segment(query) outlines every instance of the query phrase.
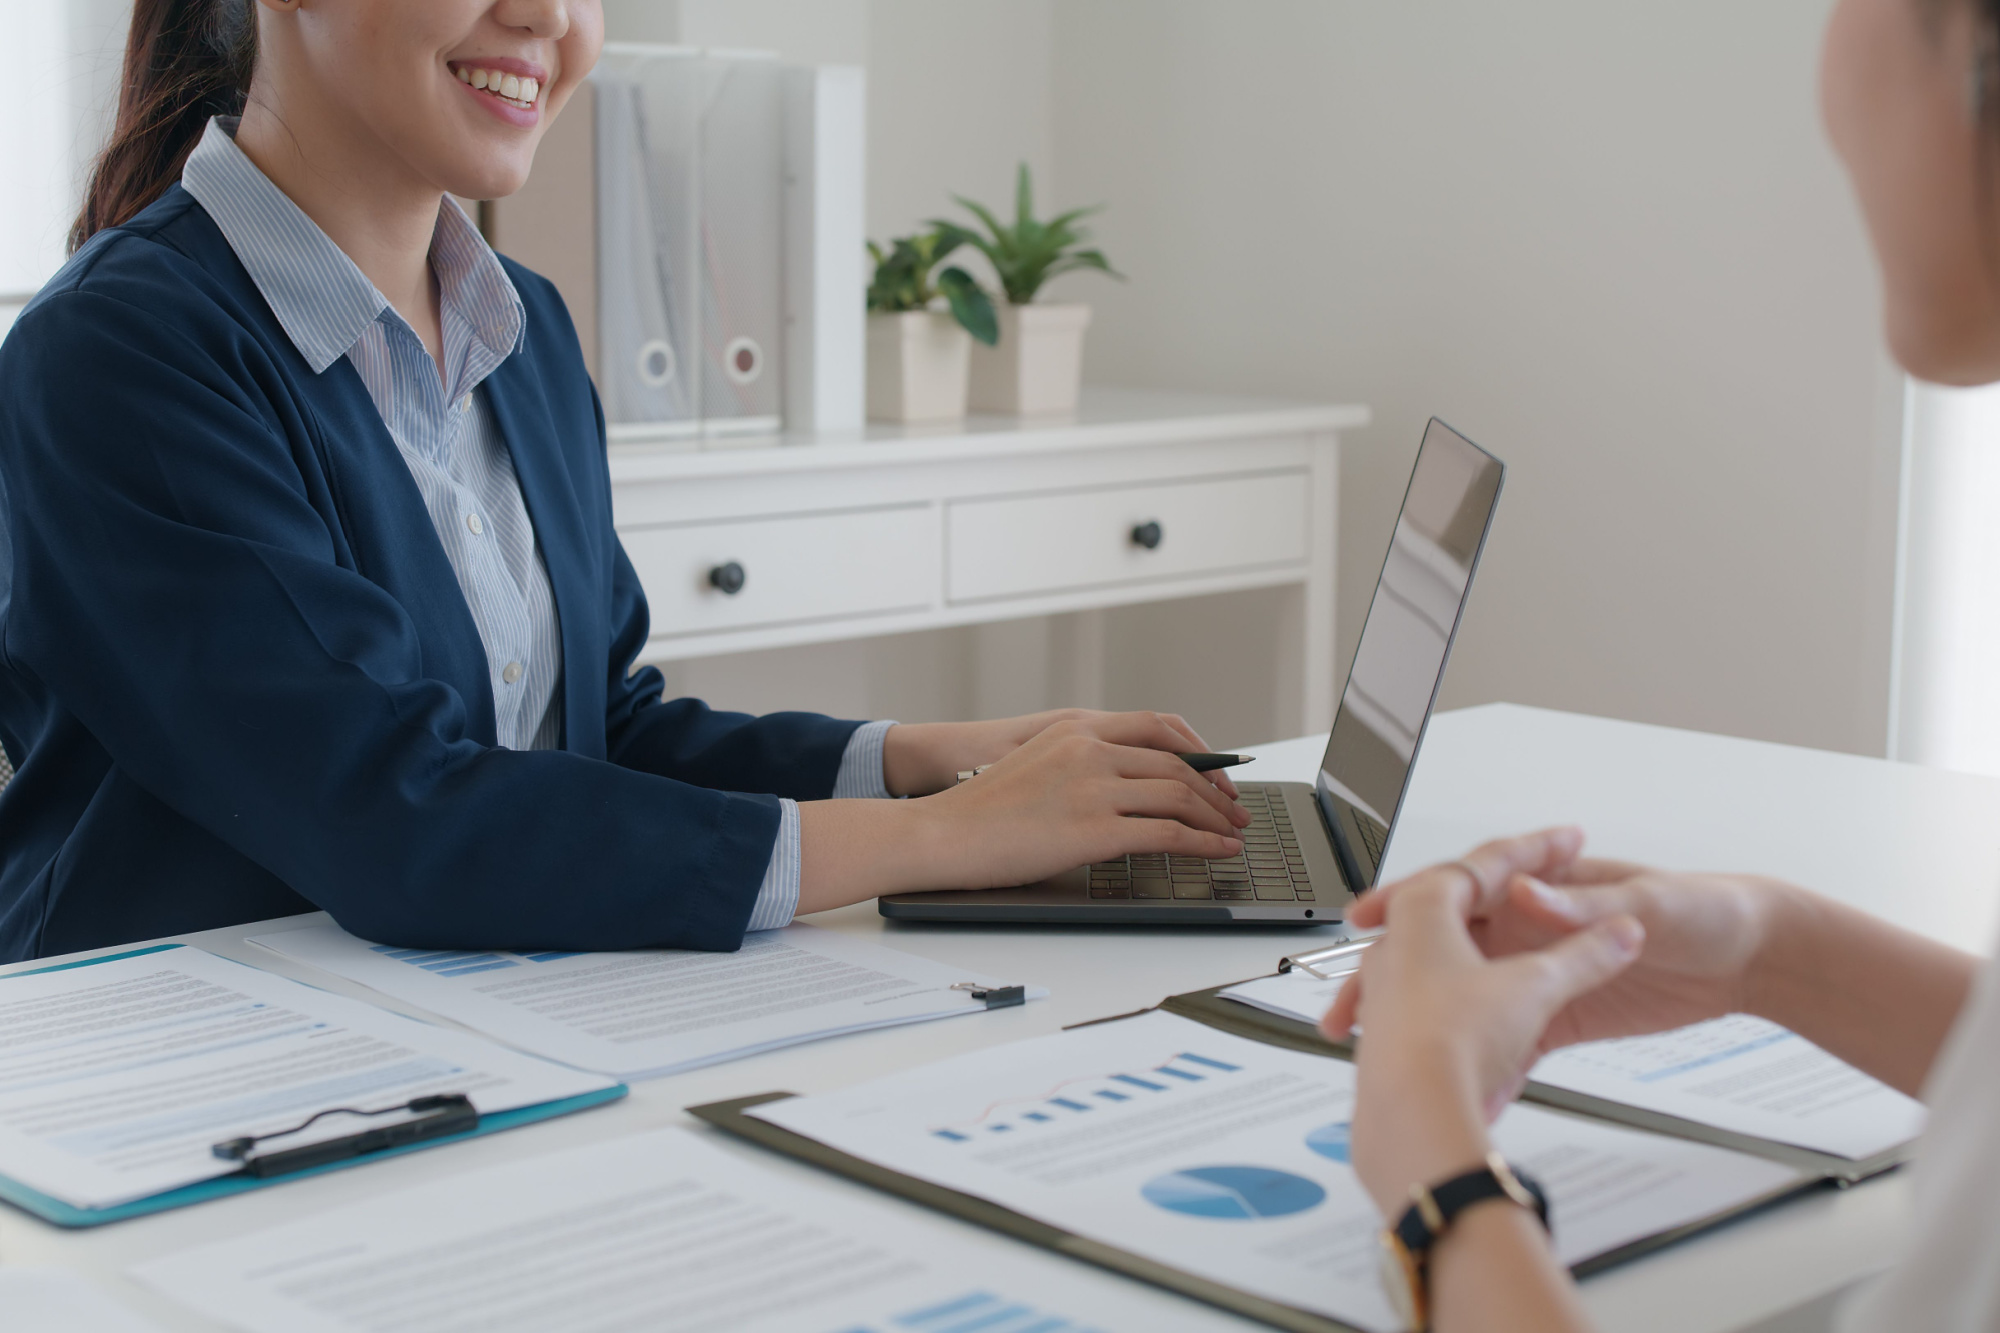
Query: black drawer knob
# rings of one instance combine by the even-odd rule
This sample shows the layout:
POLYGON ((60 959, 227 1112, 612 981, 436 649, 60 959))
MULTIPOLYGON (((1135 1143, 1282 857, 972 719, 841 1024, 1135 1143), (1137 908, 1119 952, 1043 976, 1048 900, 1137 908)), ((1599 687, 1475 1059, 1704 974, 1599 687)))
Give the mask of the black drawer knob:
POLYGON ((742 590, 746 582, 746 574, 742 565, 734 560, 711 568, 708 574, 708 582, 724 594, 733 596, 742 590))
POLYGON ((1158 549, 1163 539, 1163 529, 1159 521, 1149 521, 1132 527, 1130 538, 1133 543, 1148 550, 1158 549))

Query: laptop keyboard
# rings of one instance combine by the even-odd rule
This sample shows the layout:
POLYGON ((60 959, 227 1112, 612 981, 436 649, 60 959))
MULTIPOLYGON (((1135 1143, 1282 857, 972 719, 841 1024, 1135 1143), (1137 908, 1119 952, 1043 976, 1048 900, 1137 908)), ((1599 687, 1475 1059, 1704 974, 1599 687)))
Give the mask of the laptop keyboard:
POLYGON ((1316 901, 1282 792, 1265 785, 1243 784, 1240 801, 1253 819, 1243 832, 1244 854, 1220 860, 1164 854, 1137 854, 1090 866, 1090 898, 1117 900, 1316 901))
POLYGON ((1388 829, 1356 809, 1356 817, 1353 822, 1359 831, 1361 844, 1369 854, 1371 863, 1376 866, 1380 865, 1385 851, 1388 829))

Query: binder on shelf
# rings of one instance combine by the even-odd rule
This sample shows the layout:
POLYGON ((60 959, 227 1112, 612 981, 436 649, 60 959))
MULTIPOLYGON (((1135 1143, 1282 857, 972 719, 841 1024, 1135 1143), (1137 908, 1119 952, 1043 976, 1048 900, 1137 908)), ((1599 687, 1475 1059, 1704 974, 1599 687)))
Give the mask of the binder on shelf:
POLYGON ((787 66, 771 54, 612 42, 563 115, 549 129, 524 189, 481 209, 488 238, 496 248, 551 278, 569 306, 615 442, 650 443, 771 435, 783 429, 857 432, 862 424, 864 309, 863 75, 858 68, 787 66))
MULTIPOLYGON (((401 1105, 360 1112, 333 1106, 290 1128, 243 1134, 202 1149, 205 1158, 242 1164, 234 1170, 106 1204, 80 1204, 0 1170, 0 1199, 52 1224, 68 1228, 86 1228, 153 1214, 562 1116, 623 1098, 628 1090, 623 1083, 577 1073, 448 1029, 436 1029, 442 1044, 435 1053, 443 1060, 488 1047, 495 1062, 488 1070, 542 1079, 545 1091, 584 1090, 534 1103, 480 1114, 464 1094, 431 1094, 404 1101, 401 1105), (415 1118, 353 1134, 260 1153, 259 1144, 293 1135, 335 1111, 371 1116, 398 1110, 412 1111, 415 1118)), ((383 1031, 395 1034, 429 1027, 414 1020, 178 944, 162 944, 0 975, 0 1004, 8 1000, 7 984, 20 979, 130 963, 120 972, 141 970, 149 958, 186 969, 186 975, 170 983, 182 997, 219 978, 246 988, 237 998, 251 1030, 284 1007, 280 995, 258 996, 262 987, 297 988, 327 1006, 317 1014, 301 1012, 301 1020, 321 1031, 341 1025, 341 1013, 377 1015, 383 1031), (241 968, 241 979, 227 969, 241 968)), ((32 1151, 39 1141, 27 1133, 17 1135, 17 1150, 32 1151)), ((366 1036, 375 1024, 365 1020, 354 1031, 366 1036)), ((239 1047, 255 1041, 255 1032, 246 1030, 239 1047)), ((177 1009, 166 1009, 170 1023, 177 1009)))

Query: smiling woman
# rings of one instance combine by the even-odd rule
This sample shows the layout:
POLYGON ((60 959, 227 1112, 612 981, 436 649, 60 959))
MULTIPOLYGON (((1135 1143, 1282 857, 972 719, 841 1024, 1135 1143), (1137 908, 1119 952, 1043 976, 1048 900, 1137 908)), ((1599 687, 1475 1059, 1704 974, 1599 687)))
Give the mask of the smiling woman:
POLYGON ((1126 852, 1234 855, 1247 816, 1227 779, 1200 776, 1171 753, 1208 748, 1172 715, 1053 713, 981 723, 898 726, 787 713, 752 718, 663 697, 660 673, 634 664, 649 634, 646 602, 613 528, 603 418, 566 310, 547 280, 495 254, 448 196, 500 198, 526 182, 542 135, 597 60, 603 21, 597 0, 137 0, 115 127, 74 232, 76 251, 0 346, 0 742, 20 771, 0 796, 0 961, 324 908, 355 933, 401 945, 476 948, 738 947, 745 932, 885 892, 1017 884, 1126 852))

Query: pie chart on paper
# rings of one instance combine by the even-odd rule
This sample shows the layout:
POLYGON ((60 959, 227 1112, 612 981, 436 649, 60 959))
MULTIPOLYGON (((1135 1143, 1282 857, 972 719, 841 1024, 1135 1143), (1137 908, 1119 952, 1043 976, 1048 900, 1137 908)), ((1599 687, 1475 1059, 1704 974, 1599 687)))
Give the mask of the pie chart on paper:
POLYGON ((1241 1220, 1280 1217, 1302 1212, 1318 1205, 1326 1195, 1321 1186, 1306 1178, 1276 1169, 1248 1166, 1213 1166, 1182 1170, 1154 1178, 1143 1186, 1141 1192, 1149 1202, 1163 1209, 1194 1217, 1241 1220))

